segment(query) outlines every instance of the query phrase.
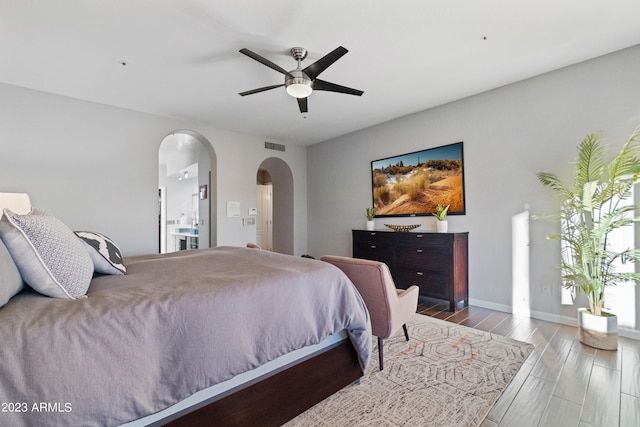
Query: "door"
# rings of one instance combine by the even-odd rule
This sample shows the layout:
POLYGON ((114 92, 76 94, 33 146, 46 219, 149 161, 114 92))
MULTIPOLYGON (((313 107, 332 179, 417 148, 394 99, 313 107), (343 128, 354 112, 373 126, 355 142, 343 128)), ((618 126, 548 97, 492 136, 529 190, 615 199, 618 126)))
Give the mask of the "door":
POLYGON ((272 212, 272 185, 257 185, 257 206, 256 229, 256 243, 263 249, 271 251, 272 249, 272 231, 273 227, 272 212))

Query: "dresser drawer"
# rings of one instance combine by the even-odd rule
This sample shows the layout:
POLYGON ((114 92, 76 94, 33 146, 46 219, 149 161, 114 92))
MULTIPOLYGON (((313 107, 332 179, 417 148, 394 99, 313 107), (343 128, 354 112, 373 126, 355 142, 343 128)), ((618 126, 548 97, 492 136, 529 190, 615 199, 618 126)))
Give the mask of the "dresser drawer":
POLYGON ((452 236, 444 233, 421 233, 409 232, 398 235, 397 244, 399 248, 423 248, 427 250, 440 250, 445 249, 451 246, 452 236))
POLYGON ((388 233, 372 231, 354 231, 354 243, 370 245, 382 244, 386 244, 388 245, 392 244, 394 235, 388 233))
POLYGON ((353 257, 358 258, 374 260, 383 262, 391 267, 393 263, 393 234, 385 233, 359 231, 354 233, 353 252, 353 257))
POLYGON ((422 248, 405 248, 396 252, 396 266, 399 270, 406 269, 421 269, 419 270, 435 273, 440 273, 447 272, 451 265, 450 260, 450 256, 444 251, 436 249, 422 248))
POLYGON ((438 298, 448 299, 449 297, 448 286, 447 285, 448 281, 441 276, 428 273, 428 272, 414 270, 412 271, 405 270, 396 272, 394 279, 396 286, 405 289, 413 285, 417 285, 420 289, 420 294, 427 295, 438 298))

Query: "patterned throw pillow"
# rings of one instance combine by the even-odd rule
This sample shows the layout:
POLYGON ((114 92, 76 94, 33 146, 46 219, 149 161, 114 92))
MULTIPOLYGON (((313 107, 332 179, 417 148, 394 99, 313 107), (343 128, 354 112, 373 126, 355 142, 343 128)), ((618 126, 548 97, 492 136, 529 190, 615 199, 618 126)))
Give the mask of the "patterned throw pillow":
POLYGON ((126 268, 123 262, 121 252, 115 243, 111 239, 106 236, 96 232, 78 231, 73 232, 83 241, 86 246, 94 265, 94 270, 99 273, 105 274, 118 275, 126 274, 126 268))
POLYGON ((56 218, 37 210, 25 215, 19 215, 5 208, 4 215, 0 221, 0 235, 17 266, 24 281, 38 292, 51 297, 73 299, 86 295, 93 275, 93 263, 83 244, 68 227, 56 218))

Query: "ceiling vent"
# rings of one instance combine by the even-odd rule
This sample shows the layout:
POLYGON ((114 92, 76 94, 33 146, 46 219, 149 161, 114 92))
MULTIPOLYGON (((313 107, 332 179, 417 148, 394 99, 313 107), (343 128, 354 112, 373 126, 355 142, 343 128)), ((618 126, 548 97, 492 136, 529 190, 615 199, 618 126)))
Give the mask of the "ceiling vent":
POLYGON ((265 149, 275 150, 278 151, 285 152, 285 145, 269 142, 265 141, 265 149))

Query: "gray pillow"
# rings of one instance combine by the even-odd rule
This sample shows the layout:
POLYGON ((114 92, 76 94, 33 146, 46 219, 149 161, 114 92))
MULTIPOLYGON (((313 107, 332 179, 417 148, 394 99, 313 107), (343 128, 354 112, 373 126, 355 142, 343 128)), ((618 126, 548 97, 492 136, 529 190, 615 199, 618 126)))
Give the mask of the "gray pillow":
POLYGON ((5 208, 4 215, 0 221, 0 235, 17 266, 24 281, 38 292, 51 297, 75 299, 86 294, 93 274, 93 263, 83 244, 68 227, 56 218, 35 210, 25 215, 19 215, 5 208))
POLYGON ((16 265, 2 240, 0 238, 0 307, 6 304, 10 299, 12 297, 23 289, 24 284, 16 265))

